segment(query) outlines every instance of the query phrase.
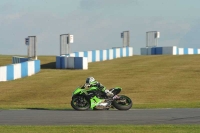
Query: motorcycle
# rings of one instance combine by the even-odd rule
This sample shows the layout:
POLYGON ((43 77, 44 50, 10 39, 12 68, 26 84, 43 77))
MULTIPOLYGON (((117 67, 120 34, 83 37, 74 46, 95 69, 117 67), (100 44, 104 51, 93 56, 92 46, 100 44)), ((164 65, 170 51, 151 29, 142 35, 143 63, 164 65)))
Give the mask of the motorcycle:
POLYGON ((72 108, 79 111, 83 111, 91 109, 92 110, 108 110, 111 108, 115 108, 119 110, 129 110, 132 106, 132 100, 128 97, 124 95, 117 95, 121 92, 122 88, 118 87, 113 88, 108 91, 110 91, 114 94, 112 97, 108 97, 105 93, 101 91, 96 87, 89 87, 88 89, 84 89, 80 86, 75 89, 76 90, 72 93, 72 97, 71 104, 72 108))

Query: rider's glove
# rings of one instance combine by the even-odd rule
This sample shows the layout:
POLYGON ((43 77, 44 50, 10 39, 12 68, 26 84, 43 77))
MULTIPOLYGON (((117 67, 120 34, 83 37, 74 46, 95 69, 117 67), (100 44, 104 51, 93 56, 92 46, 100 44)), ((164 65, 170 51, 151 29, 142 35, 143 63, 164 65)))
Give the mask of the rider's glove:
POLYGON ((112 97, 114 94, 110 91, 106 89, 105 92, 108 97, 112 97))

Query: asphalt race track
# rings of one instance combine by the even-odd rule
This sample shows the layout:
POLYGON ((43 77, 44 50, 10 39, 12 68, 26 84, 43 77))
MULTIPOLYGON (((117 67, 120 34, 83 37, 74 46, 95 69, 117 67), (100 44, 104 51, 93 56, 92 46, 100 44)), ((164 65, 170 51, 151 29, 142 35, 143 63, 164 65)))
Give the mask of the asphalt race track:
POLYGON ((41 110, 37 109, 19 110, 0 110, 0 125, 104 125, 131 124, 139 125, 160 124, 200 124, 200 108, 198 109, 191 109, 187 108, 189 109, 134 109, 126 111, 111 110, 105 111, 86 111, 64 110, 41 110))

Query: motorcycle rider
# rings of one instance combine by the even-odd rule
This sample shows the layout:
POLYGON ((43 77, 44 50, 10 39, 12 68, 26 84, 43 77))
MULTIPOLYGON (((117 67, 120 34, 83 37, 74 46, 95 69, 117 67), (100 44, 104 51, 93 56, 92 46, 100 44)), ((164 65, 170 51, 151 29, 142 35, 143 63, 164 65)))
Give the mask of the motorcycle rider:
POLYGON ((111 96, 115 95, 100 83, 96 80, 95 81, 94 77, 88 77, 87 79, 86 77, 86 82, 82 88, 85 89, 83 88, 90 87, 96 87, 102 91, 102 92, 107 93, 105 94, 109 97, 113 97, 111 96))

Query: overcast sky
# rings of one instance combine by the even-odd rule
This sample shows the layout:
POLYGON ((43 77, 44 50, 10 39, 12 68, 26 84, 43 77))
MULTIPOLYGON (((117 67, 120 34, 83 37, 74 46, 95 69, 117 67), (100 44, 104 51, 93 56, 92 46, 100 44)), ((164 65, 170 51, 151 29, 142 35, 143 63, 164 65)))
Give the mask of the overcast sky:
POLYGON ((200 7, 199 9, 200 0, 1 0, 0 5, 0 54, 23 55, 27 55, 27 47, 24 42, 24 38, 31 36, 37 36, 37 55, 59 55, 60 51, 59 40, 60 35, 69 33, 74 35, 74 43, 70 45, 71 49, 71 52, 80 51, 84 51, 101 49, 105 49, 122 46, 122 40, 119 33, 129 30, 130 34, 130 46, 132 46, 134 50, 134 54, 140 54, 140 48, 146 46, 146 31, 159 31, 161 34, 160 38, 158 42, 158 46, 174 46, 183 47, 200 48, 199 41, 200 37, 200 7))

